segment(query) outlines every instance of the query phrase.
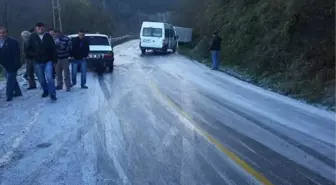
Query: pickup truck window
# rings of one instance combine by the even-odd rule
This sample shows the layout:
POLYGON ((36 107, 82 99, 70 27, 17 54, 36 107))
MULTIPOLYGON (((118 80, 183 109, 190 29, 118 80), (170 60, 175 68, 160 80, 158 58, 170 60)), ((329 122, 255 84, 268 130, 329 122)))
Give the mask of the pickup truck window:
POLYGON ((110 45, 109 42, 108 38, 100 36, 88 36, 86 37, 88 40, 90 45, 108 45, 108 46, 110 45))

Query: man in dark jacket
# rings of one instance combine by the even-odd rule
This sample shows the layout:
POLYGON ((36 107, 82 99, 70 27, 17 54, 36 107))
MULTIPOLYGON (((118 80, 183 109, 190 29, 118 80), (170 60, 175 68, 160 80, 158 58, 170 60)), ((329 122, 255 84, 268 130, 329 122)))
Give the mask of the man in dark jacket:
POLYGON ((40 22, 36 24, 36 32, 32 33, 29 38, 27 47, 25 52, 27 56, 32 57, 34 61, 35 65, 35 70, 39 81, 43 90, 42 98, 49 96, 53 101, 57 100, 56 96, 55 83, 53 77, 53 73, 54 63, 57 63, 57 55, 55 43, 51 35, 45 32, 45 28, 43 23, 40 22))
POLYGON ((19 69, 21 65, 20 60, 20 50, 19 43, 15 40, 7 36, 7 29, 4 27, 0 27, 0 64, 4 67, 6 74, 7 83, 6 84, 6 91, 7 101, 12 101, 13 97, 22 96, 22 94, 16 78, 18 69, 19 69))
POLYGON ((56 48, 58 56, 58 62, 56 65, 56 70, 57 84, 56 89, 60 91, 63 87, 63 71, 64 73, 64 79, 66 90, 66 91, 70 91, 70 80, 69 61, 71 43, 71 39, 68 37, 62 34, 60 30, 56 29, 54 31, 54 38, 56 46, 56 48))
POLYGON ((221 45, 221 38, 219 37, 217 32, 216 31, 213 35, 213 38, 212 43, 210 49, 212 57, 212 69, 214 70, 218 70, 219 68, 219 56, 221 45))
POLYGON ((89 43, 87 39, 85 37, 85 32, 84 30, 80 30, 77 37, 72 40, 71 55, 73 59, 71 62, 72 74, 72 86, 76 85, 76 79, 78 67, 79 64, 81 67, 81 88, 85 89, 89 88, 86 85, 86 81, 87 65, 86 58, 88 57, 90 49, 89 48, 89 43))

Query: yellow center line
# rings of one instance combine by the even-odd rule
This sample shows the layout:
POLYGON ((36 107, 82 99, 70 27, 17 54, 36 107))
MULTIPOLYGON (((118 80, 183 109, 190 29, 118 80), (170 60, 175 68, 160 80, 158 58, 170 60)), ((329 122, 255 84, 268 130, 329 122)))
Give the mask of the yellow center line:
POLYGON ((257 180, 265 185, 273 185, 268 179, 240 158, 234 153, 224 146, 207 132, 198 126, 197 125, 195 121, 185 112, 176 105, 169 97, 162 93, 156 85, 152 82, 150 82, 150 86, 157 94, 158 95, 166 101, 169 106, 179 113, 189 121, 193 124, 193 126, 198 133, 202 135, 220 151, 226 155, 233 161, 248 173, 253 176, 257 180))

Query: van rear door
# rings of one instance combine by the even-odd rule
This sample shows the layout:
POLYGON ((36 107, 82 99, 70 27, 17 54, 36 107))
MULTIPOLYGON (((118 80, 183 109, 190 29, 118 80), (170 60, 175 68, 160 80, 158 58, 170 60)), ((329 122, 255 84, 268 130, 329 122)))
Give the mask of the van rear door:
POLYGON ((168 42, 168 49, 170 49, 174 50, 175 48, 176 43, 175 38, 175 33, 173 29, 169 28, 168 28, 166 29, 165 30, 165 38, 168 42))
POLYGON ((148 48, 158 48, 158 49, 162 48, 163 44, 163 30, 162 28, 144 27, 142 28, 141 39, 141 47, 148 48))

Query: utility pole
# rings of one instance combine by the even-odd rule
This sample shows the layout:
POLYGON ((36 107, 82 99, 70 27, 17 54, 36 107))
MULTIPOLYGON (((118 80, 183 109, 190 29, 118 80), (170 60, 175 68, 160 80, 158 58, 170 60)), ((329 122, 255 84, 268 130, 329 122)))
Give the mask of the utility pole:
POLYGON ((52 4, 53 20, 53 27, 55 28, 59 28, 61 32, 62 30, 62 26, 61 11, 60 0, 52 0, 52 4))
POLYGON ((140 9, 138 9, 138 21, 139 27, 141 27, 140 16, 140 9))

